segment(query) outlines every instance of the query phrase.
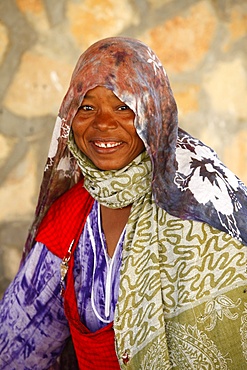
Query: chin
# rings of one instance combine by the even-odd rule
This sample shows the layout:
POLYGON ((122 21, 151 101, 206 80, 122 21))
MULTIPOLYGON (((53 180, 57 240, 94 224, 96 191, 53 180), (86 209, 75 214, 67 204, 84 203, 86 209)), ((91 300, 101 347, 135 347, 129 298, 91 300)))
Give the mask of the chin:
POLYGON ((107 164, 109 165, 105 164, 95 163, 94 164, 99 170, 106 171, 111 171, 118 170, 126 166, 126 164, 121 165, 119 164, 107 164))

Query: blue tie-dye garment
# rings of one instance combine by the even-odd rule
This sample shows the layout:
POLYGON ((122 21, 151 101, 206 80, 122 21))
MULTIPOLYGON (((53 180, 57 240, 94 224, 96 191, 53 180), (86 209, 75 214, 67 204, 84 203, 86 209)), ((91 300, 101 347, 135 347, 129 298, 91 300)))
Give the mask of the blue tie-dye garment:
MULTIPOLYGON (((63 302, 60 293, 60 267, 61 259, 52 254, 42 243, 36 243, 14 280, 6 292, 0 304, 0 370, 38 370, 47 369, 57 358, 61 352, 67 339, 70 335, 68 323, 64 313, 63 302)), ((82 321, 91 331, 95 331, 106 325, 113 320, 118 294, 121 257, 124 232, 121 237, 112 260, 107 256, 105 240, 101 230, 98 208, 99 203, 95 202, 91 211, 75 252, 75 264, 74 268, 75 284, 79 313, 82 321), (93 243, 89 235, 89 226, 93 234, 93 243), (107 287, 107 274, 109 279, 109 283, 107 287), (95 292, 92 296, 92 285, 95 292), (94 252, 93 244, 97 246, 94 252)))

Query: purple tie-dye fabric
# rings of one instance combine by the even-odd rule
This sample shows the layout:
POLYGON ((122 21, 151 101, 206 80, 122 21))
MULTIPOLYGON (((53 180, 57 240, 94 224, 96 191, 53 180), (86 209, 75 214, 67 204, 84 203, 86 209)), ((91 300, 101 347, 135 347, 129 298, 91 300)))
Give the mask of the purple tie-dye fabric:
POLYGON ((122 249, 124 237, 124 232, 122 235, 116 248, 114 255, 111 260, 107 256, 105 239, 100 226, 98 207, 98 203, 95 202, 91 211, 83 232, 79 241, 78 247, 75 251, 75 289, 77 293, 78 303, 78 308, 82 322, 93 332, 103 327, 113 321, 115 308, 118 298, 122 249), (105 307, 107 303, 107 273, 111 277, 109 283, 110 293, 109 308, 110 308, 108 318, 105 314, 105 307), (89 226, 92 230, 95 244, 95 253, 93 253, 93 248, 89 233, 89 226), (92 296, 92 279, 93 281, 93 289, 94 293, 92 296), (96 309, 98 315, 94 314, 96 309), (93 308, 94 304, 95 310, 93 308))
POLYGON ((37 243, 27 258, 24 265, 20 270, 6 292, 0 304, 0 370, 36 370, 47 369, 59 355, 64 345, 66 340, 70 335, 68 323, 64 314, 63 303, 60 294, 60 273, 59 266, 60 262, 59 258, 53 255, 41 244, 37 243))
MULTIPOLYGON (((68 323, 64 312, 63 301, 60 295, 60 259, 47 250, 43 244, 36 243, 14 280, 9 287, 0 303, 0 370, 36 370, 47 369, 54 363, 61 352, 70 334, 68 323)), ((112 266, 110 304, 110 314, 108 318, 104 317, 107 271, 109 272, 107 265, 106 246, 101 244, 100 231, 97 209, 98 205, 96 201, 88 218, 92 229, 97 251, 95 260, 87 226, 84 229, 75 252, 75 264, 74 268, 75 286, 79 313, 82 321, 91 331, 95 331, 106 325, 108 321, 112 321, 118 296, 121 256, 124 233, 115 252, 112 266), (94 280, 94 306, 105 321, 100 320, 96 315, 92 307, 91 295, 93 279, 94 262, 96 262, 96 272, 94 280)))

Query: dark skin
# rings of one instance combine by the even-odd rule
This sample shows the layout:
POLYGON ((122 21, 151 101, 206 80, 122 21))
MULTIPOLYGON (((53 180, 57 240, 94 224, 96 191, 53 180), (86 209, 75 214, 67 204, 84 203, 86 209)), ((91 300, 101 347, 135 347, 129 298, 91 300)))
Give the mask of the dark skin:
POLYGON ((131 208, 131 205, 120 209, 113 209, 100 205, 101 213, 102 227, 106 239, 107 247, 108 256, 112 257, 121 234, 128 220, 131 208))
MULTIPOLYGON (((103 87, 98 86, 87 93, 72 123, 72 127, 76 144, 83 153, 101 170, 115 170, 120 169, 129 164, 138 155, 144 150, 144 144, 137 134, 134 125, 135 114, 129 107, 115 96, 113 92, 103 87)), ((102 228, 106 239, 108 255, 112 257, 121 234, 128 220, 131 208, 131 205, 120 209, 113 209, 100 205, 101 212, 102 228)))

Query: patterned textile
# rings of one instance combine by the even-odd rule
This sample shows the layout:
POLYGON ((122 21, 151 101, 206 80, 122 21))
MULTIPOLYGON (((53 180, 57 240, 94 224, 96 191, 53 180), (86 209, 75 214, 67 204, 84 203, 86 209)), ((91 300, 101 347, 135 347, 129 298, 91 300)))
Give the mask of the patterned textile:
POLYGON ((130 38, 116 37, 99 41, 86 50, 79 59, 71 79, 70 86, 61 106, 54 130, 47 162, 45 168, 35 219, 26 243, 25 256, 32 246, 38 226, 52 203, 57 198, 79 180, 81 175, 76 159, 72 156, 67 146, 70 129, 73 119, 87 91, 99 85, 111 89, 119 99, 127 104, 135 113, 135 126, 138 134, 145 144, 148 153, 152 161, 153 171, 152 189, 156 203, 169 213, 183 219, 192 219, 206 222, 217 228, 226 232, 247 244, 247 231, 245 225, 247 214, 247 189, 218 159, 215 153, 200 142, 178 128, 177 115, 177 109, 166 72, 157 57, 150 48, 141 42, 130 38))
MULTIPOLYGON (((151 160, 152 184, 149 190, 133 203, 127 227, 123 250, 119 295, 114 322, 117 354, 123 370, 128 363, 128 369, 166 370, 171 369, 245 369, 247 365, 246 345, 246 248, 242 245, 247 243, 246 219, 247 215, 247 188, 219 160, 214 152, 199 141, 178 128, 176 106, 165 70, 152 50, 140 41, 127 38, 109 38, 96 43, 83 53, 73 73, 70 86, 61 106, 55 127, 44 175, 34 223, 26 244, 26 253, 31 248, 37 228, 51 204, 82 177, 78 160, 67 147, 72 121, 87 91, 97 86, 103 86, 113 91, 117 97, 135 112, 135 127, 146 148, 147 153, 151 160)), ((88 191, 94 190, 87 185, 88 191)))
POLYGON ((59 258, 49 252, 46 247, 37 242, 16 277, 9 287, 0 303, 0 370, 37 370, 46 369, 53 363, 60 353, 70 335, 68 324, 63 307, 63 301, 60 295, 60 271, 59 267, 61 262, 59 258))
MULTIPOLYGON (((135 191, 132 195, 133 203, 126 230, 126 236, 124 241, 119 293, 119 297, 115 312, 114 325, 117 355, 122 369, 128 364, 128 369, 153 369, 158 370, 207 368, 212 369, 226 369, 231 370, 245 368, 247 364, 245 319, 247 306, 246 291, 247 278, 246 267, 247 248, 229 235, 206 224, 190 220, 182 220, 170 215, 155 203, 150 189, 142 192, 137 200, 135 191)), ((120 174, 116 171, 103 172, 103 181, 97 181, 99 201, 105 187, 110 194, 114 193, 117 173, 118 184, 125 183, 124 178, 131 173, 129 181, 138 180, 139 166, 146 157, 144 152, 139 156, 120 174)), ((95 178, 100 179, 100 172, 88 165, 84 173, 88 188, 95 192, 95 178)), ((64 212, 56 215, 58 224, 64 221, 71 230, 70 223, 74 224, 70 216, 67 221, 61 220, 64 212)), ((65 210, 72 204, 75 210, 72 188, 70 200, 66 193, 67 202, 64 206, 65 210)), ((124 185, 118 187, 122 198, 126 199, 124 185)), ((77 202, 77 207, 82 209, 83 203, 77 202)), ((148 170, 145 176, 149 177, 148 170)))
MULTIPOLYGON (((88 192, 82 186, 83 182, 80 182, 61 197, 53 204, 43 221, 36 239, 45 244, 49 250, 62 259, 64 256, 68 256, 68 245, 67 240, 75 240, 69 261, 69 267, 66 278, 66 288, 63 295, 64 299, 64 309, 68 322, 77 357, 78 363, 80 369, 98 369, 99 367, 103 369, 119 369, 118 361, 115 350, 114 341, 114 333, 112 323, 105 325, 98 330, 92 332, 82 323, 81 318, 85 318, 83 311, 91 307, 86 301, 85 296, 81 296, 80 291, 91 286, 93 291, 92 277, 93 279, 93 273, 90 274, 91 263, 87 255, 87 234, 90 229, 89 224, 93 226, 95 213, 91 211, 86 221, 88 209, 85 210, 85 203, 92 207, 94 206, 87 200, 92 199, 88 192), (78 285, 78 279, 74 280, 74 273, 79 274, 82 280, 84 279, 85 269, 89 270, 89 281, 83 283, 78 285), (78 255, 78 240, 81 251, 80 271, 76 270, 79 264, 74 265, 75 259, 78 255), (80 236, 81 225, 85 225, 83 231, 83 237, 80 236), (50 222, 53 218, 55 214, 55 222, 50 222), (85 265, 89 262, 89 267, 85 265), (70 215, 71 209, 74 210, 70 215), (82 298, 83 302, 78 301, 82 298), (76 216, 80 214, 81 218, 76 216)), ((115 307, 118 296, 117 290, 111 305, 115 307)), ((117 268, 121 262, 120 258, 116 265, 112 265, 113 270, 117 268)), ((97 227, 92 231, 95 235, 95 242, 97 239, 97 227)), ((99 295, 104 295, 104 288, 100 288, 99 295)), ((118 272, 116 274, 116 286, 119 282, 118 272)), ((74 364, 70 363, 69 369, 76 368, 74 364)), ((63 368, 63 358, 59 365, 63 368)), ((99 259, 96 263, 101 263, 99 259)), ((115 284, 111 284, 113 289, 115 284)), ((100 313, 99 307, 96 307, 100 313)))
POLYGON ((112 258, 108 258, 106 243, 103 232, 101 230, 99 204, 95 201, 84 228, 77 247, 74 252, 75 256, 74 272, 75 282, 75 289, 77 292, 77 302, 81 320, 92 333, 112 322, 114 318, 115 306, 118 300, 119 282, 121 262, 123 238, 125 233, 123 232, 120 238, 112 258))
POLYGON ((94 332, 90 332, 90 330, 83 325, 78 310, 78 305, 75 291, 73 271, 74 271, 74 255, 71 256, 70 267, 67 277, 66 288, 64 296, 64 307, 66 315, 68 319, 72 338, 74 346, 79 367, 80 370, 86 369, 91 370, 101 369, 104 370, 119 370, 119 365, 115 350, 114 341, 114 332, 112 322, 94 332))
MULTIPOLYGON (((119 301, 116 307, 114 326, 118 356, 128 355, 128 369, 165 370, 223 369, 232 370, 247 368, 247 298, 246 247, 229 235, 206 224, 190 220, 182 220, 170 215, 156 205, 150 193, 137 204, 134 204, 127 226, 120 281, 119 301)), ((121 369, 125 369, 123 362, 121 369)))
MULTIPOLYGON (((0 369, 11 370, 15 368, 19 370, 36 369, 45 369, 55 361, 64 346, 65 341, 70 335, 68 324, 63 307, 63 300, 60 294, 60 269, 61 259, 53 254, 41 243, 37 242, 13 282, 9 287, 0 303, 0 369)), ((107 322, 113 321, 114 311, 117 302, 120 271, 122 242, 124 238, 120 239, 119 247, 115 252, 111 267, 104 262, 105 256, 104 250, 98 245, 98 252, 102 257, 95 260, 87 227, 90 221, 96 241, 99 237, 99 230, 97 226, 100 222, 98 218, 98 205, 95 201, 88 217, 74 255, 74 263, 75 290, 77 298, 78 312, 83 323, 93 332, 107 325, 95 315, 90 299, 85 299, 85 294, 90 296, 92 280, 93 261, 97 262, 97 268, 100 272, 100 277, 96 275, 94 288, 95 294, 94 307, 102 316, 105 311, 105 301, 101 301, 105 294, 107 283, 107 277, 110 269, 112 284, 108 287, 114 290, 110 296, 111 315, 107 322)))
POLYGON ((84 176, 84 186, 93 198, 100 202, 102 204, 110 208, 122 208, 131 204, 137 201, 151 189, 151 178, 152 174, 151 169, 151 162, 149 157, 145 151, 139 155, 128 165, 120 170, 110 171, 101 171, 78 149, 72 137, 71 137, 68 145, 71 151, 77 160, 82 172, 84 176))

